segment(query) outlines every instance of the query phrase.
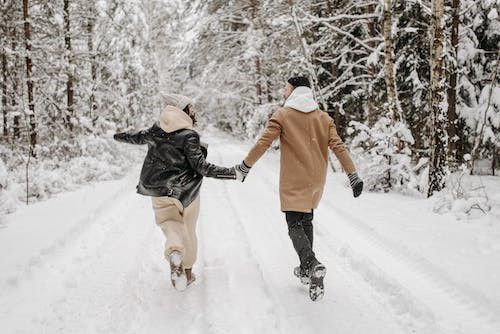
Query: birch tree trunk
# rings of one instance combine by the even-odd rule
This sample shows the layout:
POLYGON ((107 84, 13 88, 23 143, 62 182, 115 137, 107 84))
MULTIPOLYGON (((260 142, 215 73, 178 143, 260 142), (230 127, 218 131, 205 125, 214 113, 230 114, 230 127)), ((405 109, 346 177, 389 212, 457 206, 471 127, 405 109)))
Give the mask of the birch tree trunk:
POLYGON ((67 79, 66 86, 67 104, 66 125, 70 132, 73 128, 72 119, 74 115, 74 98, 72 66, 72 51, 71 42, 70 23, 69 0, 64 0, 64 17, 65 43, 67 62, 67 79))
POLYGON ((442 190, 445 185, 445 180, 447 172, 447 162, 446 155, 448 138, 447 133, 448 118, 445 97, 446 81, 445 83, 444 62, 444 0, 432 0, 431 37, 431 88, 430 105, 432 126, 431 131, 431 153, 429 167, 429 180, 428 197, 432 196, 434 192, 442 190))
POLYGON ((29 117, 29 126, 30 148, 30 155, 35 157, 35 147, 37 143, 37 133, 35 115, 34 92, 34 85, 32 77, 32 59, 31 52, 32 48, 31 41, 31 28, 29 12, 29 0, 23 0, 23 10, 24 30, 25 48, 26 56, 25 54, 26 70, 26 82, 28 94, 28 107, 30 112, 29 117))
POLYGON ((383 31, 385 46, 385 79, 387 90, 387 98, 390 118, 393 124, 397 123, 402 119, 402 115, 398 100, 396 82, 395 82, 393 45, 392 30, 392 0, 384 0, 384 18, 383 31))

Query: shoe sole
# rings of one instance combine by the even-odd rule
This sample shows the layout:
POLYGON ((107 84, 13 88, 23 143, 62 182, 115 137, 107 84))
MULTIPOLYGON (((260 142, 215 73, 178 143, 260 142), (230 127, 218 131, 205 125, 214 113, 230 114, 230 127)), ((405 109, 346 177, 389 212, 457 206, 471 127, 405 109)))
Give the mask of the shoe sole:
POLYGON ((302 276, 295 271, 295 268, 294 271, 294 276, 298 278, 299 278, 300 282, 304 285, 309 285, 310 283, 310 278, 306 276, 302 276))
POLYGON ((181 264, 182 264, 182 257, 178 254, 174 252, 169 256, 169 260, 171 272, 171 282, 174 288, 178 291, 184 291, 187 287, 188 283, 187 278, 181 264))
POLYGON ((323 281, 326 274, 326 268, 323 264, 318 264, 314 269, 310 279, 309 294, 311 301, 318 301, 322 299, 324 295, 324 285, 323 281))
POLYGON ((188 287, 196 283, 196 277, 193 277, 191 280, 187 281, 187 287, 188 287))

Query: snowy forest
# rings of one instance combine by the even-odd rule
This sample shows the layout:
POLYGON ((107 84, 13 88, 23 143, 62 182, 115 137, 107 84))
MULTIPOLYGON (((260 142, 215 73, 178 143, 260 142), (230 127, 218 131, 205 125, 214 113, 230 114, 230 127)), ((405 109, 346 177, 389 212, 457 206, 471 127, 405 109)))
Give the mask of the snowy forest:
POLYGON ((181 92, 195 99, 201 127, 212 126, 239 137, 253 139, 261 132, 272 112, 282 103, 281 90, 287 77, 300 74, 307 75, 312 81, 321 108, 334 118, 339 132, 359 162, 369 190, 416 192, 430 196, 443 188, 450 173, 467 169, 468 173, 495 174, 498 158, 500 115, 500 88, 496 87, 500 38, 499 5, 495 0, 412 1, 323 0, 317 1, 119 1, 83 1, 3 0, 1 6, 1 94, 2 128, 0 177, 3 209, 11 212, 16 202, 41 199, 72 186, 101 178, 112 178, 123 174, 123 156, 109 139, 110 132, 148 126, 163 108, 161 92, 181 92))
MULTIPOLYGON (((410 188, 430 194, 443 187, 447 173, 465 164, 472 170, 482 159, 490 167, 481 172, 494 174, 498 155, 500 116, 500 88, 496 88, 500 26, 496 1, 378 1, 209 1, 166 4, 161 1, 24 1, 22 5, 16 1, 2 1, 2 108, 3 122, 2 145, 3 174, 19 174, 14 180, 22 184, 26 179, 18 169, 32 156, 31 174, 38 168, 56 169, 71 159, 110 150, 104 136, 108 131, 148 125, 162 107, 161 90, 176 91, 195 97, 203 124, 210 124, 236 135, 254 138, 280 101, 281 87, 289 75, 304 73, 311 78, 322 108, 334 118, 341 135, 363 161, 370 190, 381 190, 410 188)), ((34 184, 29 196, 38 197, 54 190, 47 184, 34 184)), ((46 178, 34 174, 33 179, 46 178)))

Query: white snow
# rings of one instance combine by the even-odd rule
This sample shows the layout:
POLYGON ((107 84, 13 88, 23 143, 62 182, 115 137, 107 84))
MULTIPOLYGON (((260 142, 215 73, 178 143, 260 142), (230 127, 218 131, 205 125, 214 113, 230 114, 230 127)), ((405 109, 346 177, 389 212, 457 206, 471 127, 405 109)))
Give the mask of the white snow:
MULTIPOLYGON (((279 210, 278 188, 279 154, 271 151, 254 167, 245 184, 206 179, 202 190, 201 213, 198 228, 200 248, 198 261, 194 268, 198 281, 182 293, 171 288, 168 265, 163 256, 163 235, 154 222, 150 199, 135 194, 135 185, 140 169, 138 164, 133 173, 118 181, 106 181, 83 187, 76 191, 59 194, 48 200, 31 205, 6 216, 0 230, 0 319, 2 333, 341 333, 500 333, 500 327, 500 219, 493 213, 475 219, 459 220, 451 213, 440 215, 432 211, 433 201, 396 194, 366 193, 354 200, 343 174, 329 174, 323 202, 315 212, 315 249, 318 257, 328 268, 325 298, 316 304, 308 299, 307 291, 293 275, 292 270, 298 261, 288 236, 283 214, 279 210)), ((221 134, 203 140, 209 142, 209 161, 228 166, 241 161, 250 144, 238 144, 221 134)), ((485 178, 493 199, 500 200, 500 181, 494 177, 485 178)))

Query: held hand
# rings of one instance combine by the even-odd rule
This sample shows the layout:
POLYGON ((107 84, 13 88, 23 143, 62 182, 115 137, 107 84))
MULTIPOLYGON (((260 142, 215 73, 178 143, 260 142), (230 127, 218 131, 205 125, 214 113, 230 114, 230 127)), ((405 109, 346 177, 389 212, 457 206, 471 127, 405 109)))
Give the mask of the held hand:
POLYGON ((243 182, 244 182, 247 176, 250 171, 251 167, 245 164, 244 160, 241 164, 235 166, 236 178, 238 181, 243 182))
POLYGON ((361 195, 363 188, 363 182, 359 177, 356 172, 354 172, 348 175, 348 176, 353 193, 353 196, 356 198, 361 195))

